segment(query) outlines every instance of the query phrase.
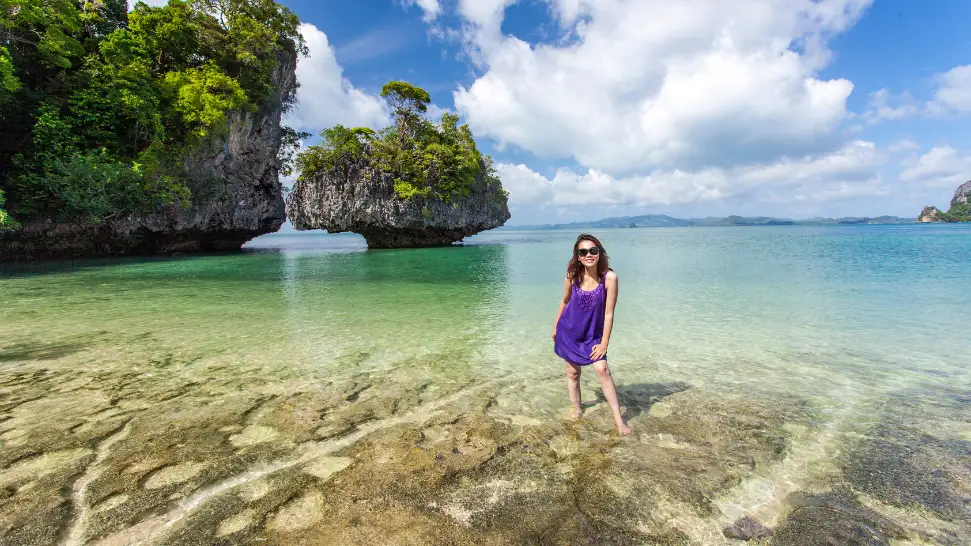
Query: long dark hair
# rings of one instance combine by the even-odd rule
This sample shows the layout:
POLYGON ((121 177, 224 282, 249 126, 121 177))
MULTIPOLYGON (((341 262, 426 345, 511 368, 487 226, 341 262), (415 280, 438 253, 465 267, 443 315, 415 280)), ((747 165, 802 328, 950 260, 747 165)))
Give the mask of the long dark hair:
POLYGON ((597 280, 601 279, 609 269, 609 261, 607 253, 600 241, 591 234, 581 233, 574 244, 572 256, 567 268, 567 276, 573 283, 579 285, 582 281, 585 267, 579 261, 578 251, 580 243, 585 240, 593 243, 600 249, 599 260, 597 266, 597 280))

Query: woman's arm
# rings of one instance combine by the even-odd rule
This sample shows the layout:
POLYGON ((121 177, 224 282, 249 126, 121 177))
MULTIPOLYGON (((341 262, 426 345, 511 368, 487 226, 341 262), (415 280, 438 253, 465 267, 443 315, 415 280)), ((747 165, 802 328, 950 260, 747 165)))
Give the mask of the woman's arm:
POLYGON ((607 291, 604 327, 602 343, 605 347, 608 345, 610 334, 612 329, 614 310, 618 294, 618 276, 612 271, 607 271, 605 281, 605 287, 607 291))
POLYGON ((563 311, 570 300, 572 295, 571 284, 569 278, 565 276, 563 286, 563 293, 554 324, 552 336, 554 342, 556 337, 556 328, 563 311))
POLYGON ((605 288, 607 292, 605 306, 605 315, 603 335, 601 342, 593 347, 591 353, 591 359, 596 360, 600 359, 606 354, 613 323, 613 315, 618 293, 618 276, 612 271, 607 271, 605 278, 605 288))

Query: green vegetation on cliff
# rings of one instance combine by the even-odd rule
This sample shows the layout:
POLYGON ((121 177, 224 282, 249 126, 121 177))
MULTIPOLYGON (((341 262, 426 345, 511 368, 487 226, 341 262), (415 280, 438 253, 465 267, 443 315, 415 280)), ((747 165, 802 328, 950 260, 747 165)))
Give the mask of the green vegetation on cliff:
MULTIPOLYGON (((339 125, 322 131, 323 144, 308 147, 297 155, 296 166, 302 180, 320 172, 347 169, 350 165, 365 162, 368 167, 395 176, 394 191, 401 198, 406 199, 416 196, 428 197, 433 195, 447 202, 470 196, 481 169, 491 186, 501 188, 490 157, 482 155, 467 124, 458 126, 459 116, 447 112, 443 114, 440 123, 435 123, 424 117, 431 99, 426 91, 402 81, 391 81, 382 88, 382 95, 394 110, 394 123, 378 132, 365 128, 349 128, 339 125)), ((499 198, 505 200, 508 194, 499 188, 499 198)))
MULTIPOLYGON (((0 0, 0 163, 0 207, 6 193, 7 212, 0 208, 0 227, 19 221, 40 219, 97 221, 132 212, 150 212, 165 204, 187 204, 190 192, 181 176, 181 158, 203 138, 226 130, 229 111, 254 111, 276 91, 272 77, 281 53, 306 53, 295 14, 272 0, 170 0, 165 7, 151 7, 139 1, 129 14, 126 0, 0 0)), ((285 99, 285 109, 295 101, 293 94, 285 99)))
POLYGON ((953 204, 947 212, 939 213, 938 218, 944 222, 971 222, 971 202, 953 204))

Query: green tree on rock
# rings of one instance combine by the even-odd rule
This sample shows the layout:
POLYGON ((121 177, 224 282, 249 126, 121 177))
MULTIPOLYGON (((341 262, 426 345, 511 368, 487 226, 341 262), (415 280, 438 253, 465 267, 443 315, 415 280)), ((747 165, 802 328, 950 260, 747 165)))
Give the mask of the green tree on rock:
MULTIPOLYGON (((184 155, 197 148, 201 140, 226 132, 232 111, 255 111, 278 91, 274 75, 284 57, 307 52, 295 14, 273 0, 171 0, 162 8, 138 2, 130 13, 125 0, 0 0, 0 128, 0 189, 8 200, 3 218, 101 221, 126 213, 152 213, 162 206, 190 202, 182 166, 184 155)), ((288 147, 299 143, 297 132, 284 129, 288 147)), ((296 95, 284 96, 284 110, 292 106, 296 95)), ((283 160, 293 155, 281 150, 283 160)))
POLYGON ((431 101, 430 95, 424 90, 403 81, 391 81, 383 86, 381 95, 393 109, 398 136, 404 140, 414 137, 416 130, 420 128, 423 113, 427 112, 427 106, 431 101))
POLYGON ((352 162, 365 162, 370 168, 394 176, 394 191, 400 199, 435 196, 447 202, 468 197, 476 184, 477 176, 483 176, 488 185, 495 188, 500 198, 505 200, 507 196, 493 168, 491 159, 480 152, 467 125, 458 126, 459 116, 445 112, 437 125, 424 117, 431 99, 425 90, 402 81, 392 81, 384 86, 381 93, 393 111, 393 123, 377 133, 367 128, 349 129, 339 125, 321 132, 323 143, 310 147, 298 154, 297 165, 302 180, 321 172, 341 170, 352 162))

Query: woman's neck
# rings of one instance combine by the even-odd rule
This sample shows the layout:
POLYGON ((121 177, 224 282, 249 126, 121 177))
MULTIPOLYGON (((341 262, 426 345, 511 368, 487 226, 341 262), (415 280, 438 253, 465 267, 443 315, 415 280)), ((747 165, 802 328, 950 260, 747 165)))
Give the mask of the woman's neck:
POLYGON ((585 275, 593 279, 597 279, 597 266, 584 266, 584 269, 585 275))

